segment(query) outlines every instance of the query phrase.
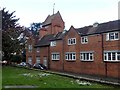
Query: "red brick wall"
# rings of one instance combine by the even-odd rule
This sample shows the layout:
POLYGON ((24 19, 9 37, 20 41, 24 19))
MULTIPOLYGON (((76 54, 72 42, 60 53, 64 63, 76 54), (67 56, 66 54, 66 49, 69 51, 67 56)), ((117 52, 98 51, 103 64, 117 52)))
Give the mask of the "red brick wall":
POLYGON ((48 34, 47 29, 43 28, 42 27, 39 31, 39 37, 41 38, 46 35, 48 34))
POLYGON ((76 61, 68 61, 64 60, 64 70, 66 71, 78 73, 84 74, 99 75, 111 77, 119 77, 120 79, 120 72, 119 67, 120 63, 118 62, 112 63, 114 62, 104 62, 104 56, 103 58, 104 53, 104 50, 120 50, 119 43, 120 43, 120 39, 119 41, 106 41, 106 37, 104 33, 103 37, 102 39, 102 34, 94 35, 90 35, 88 36, 88 40, 89 40, 87 44, 81 44, 81 37, 77 34, 75 30, 70 30, 66 36, 65 38, 65 42, 64 42, 65 44, 64 48, 65 52, 76 52, 76 61), (81 61, 80 60, 80 52, 83 51, 94 51, 94 61, 89 62, 81 61), (73 38, 76 37, 77 45, 67 45, 67 42, 68 38, 73 38), (103 42, 102 40, 103 38, 103 42))
POLYGON ((83 51, 93 51, 94 57, 94 61, 88 62, 83 61, 79 62, 81 63, 82 70, 81 68, 81 73, 91 74, 100 75, 105 75, 105 72, 104 63, 102 59, 103 55, 102 57, 103 53, 102 55, 102 36, 100 35, 89 35, 88 38, 88 43, 86 44, 80 44, 80 52, 83 51))
POLYGON ((120 68, 119 69, 120 65, 119 67, 120 63, 113 62, 111 63, 112 62, 107 62, 107 76, 110 77, 119 77, 120 78, 119 74, 120 74, 119 70, 120 68))
MULTIPOLYGON (((107 67, 107 75, 108 77, 119 77, 120 78, 120 62, 105 62, 106 63, 106 67, 107 67)), ((115 50, 119 50, 120 51, 120 40, 116 40, 116 41, 106 41, 106 34, 103 34, 103 37, 104 37, 104 42, 103 43, 104 44, 104 49, 105 51, 115 51, 115 50)), ((120 35, 120 34, 119 34, 120 35)), ((119 36, 120 37, 120 36, 119 36)))
POLYGON ((79 56, 80 43, 80 39, 78 34, 74 29, 72 26, 69 31, 65 37, 64 40, 65 41, 64 44, 64 70, 68 72, 70 72, 79 73, 80 71, 80 66, 79 61, 80 63, 79 56), (76 52, 76 60, 75 61, 71 61, 65 60, 65 53, 68 52, 76 52), (68 39, 70 38, 76 38, 76 44, 74 45, 68 45, 68 39))
POLYGON ((56 46, 52 47, 50 47, 50 68, 51 70, 55 70, 62 71, 63 69, 63 59, 64 61, 63 57, 64 59, 63 52, 63 41, 61 40, 57 40, 56 42, 56 46), (59 52, 60 56, 60 60, 52 60, 51 54, 55 52, 59 52))
MULTIPOLYGON (((106 41, 106 34, 103 34, 104 40, 103 44, 104 42, 104 50, 110 50, 108 51, 113 50, 120 50, 119 44, 120 46, 120 40, 110 41, 106 41)), ((120 37, 120 36, 119 35, 119 37, 120 37)))
MULTIPOLYGON (((60 71, 65 70, 63 71, 69 72, 85 74, 96 75, 100 75, 104 76, 120 78, 120 62, 104 62, 103 53, 108 50, 108 51, 115 50, 120 50, 120 44, 119 46, 120 40, 114 41, 106 41, 106 34, 103 34, 103 39, 102 37, 102 34, 94 35, 89 35, 88 38, 88 43, 86 44, 81 44, 81 38, 79 34, 73 29, 75 28, 71 28, 69 32, 67 34, 64 39, 64 42, 63 40, 59 40, 57 41, 57 45, 54 47, 50 47, 50 50, 49 47, 40 47, 40 53, 35 55, 36 50, 34 49, 35 50, 31 53, 27 52, 26 57, 27 60, 28 56, 32 56, 33 60, 33 63, 37 62, 36 61, 35 57, 39 55, 40 55, 40 59, 42 64, 43 62, 43 58, 47 56, 48 64, 49 65, 51 70, 55 70, 60 71), (94 51, 94 61, 87 62, 83 61, 80 60, 80 52, 82 52, 83 51, 94 51), (69 61, 65 60, 65 52, 76 52, 76 60, 74 61, 69 61), (58 61, 52 61, 51 58, 51 53, 53 52, 59 52, 60 54, 60 60, 58 61), (76 38, 76 45, 68 45, 68 38, 76 38), (103 40, 103 42, 102 43, 102 38, 103 40)), ((31 38, 28 43, 29 43, 33 42, 31 38)))
POLYGON ((36 59, 35 58, 35 50, 34 45, 35 41, 34 41, 33 37, 29 37, 29 39, 27 40, 26 53, 26 62, 28 62, 28 58, 31 57, 32 57, 32 64, 34 64, 36 59), (32 45, 32 51, 30 53, 28 50, 28 45, 32 45))
MULTIPOLYGON (((32 56, 32 62, 34 64, 36 63, 36 57, 40 57, 40 62, 41 64, 44 64, 44 61, 43 61, 44 60, 44 57, 47 57, 48 66, 49 65, 49 54, 48 54, 50 50, 49 50, 49 47, 38 47, 39 48, 39 52, 36 52, 36 48, 34 48, 32 52, 28 52, 28 49, 26 53, 26 59, 28 63, 28 58, 29 56, 32 56)), ((49 66, 48 67, 49 67, 49 66)))
POLYGON ((44 47, 40 47, 40 60, 41 64, 45 64, 44 63, 43 59, 44 61, 44 57, 48 57, 47 58, 48 65, 47 65, 49 69, 49 53, 48 55, 49 51, 50 51, 48 46, 44 47))
POLYGON ((40 37, 42 37, 47 34, 47 35, 52 34, 57 34, 58 32, 62 32, 64 29, 64 22, 60 16, 55 16, 52 20, 50 25, 48 25, 40 29, 39 33, 40 37))
POLYGON ((62 32, 64 29, 64 22, 60 16, 55 16, 53 20, 52 21, 52 34, 57 34, 55 33, 62 32))

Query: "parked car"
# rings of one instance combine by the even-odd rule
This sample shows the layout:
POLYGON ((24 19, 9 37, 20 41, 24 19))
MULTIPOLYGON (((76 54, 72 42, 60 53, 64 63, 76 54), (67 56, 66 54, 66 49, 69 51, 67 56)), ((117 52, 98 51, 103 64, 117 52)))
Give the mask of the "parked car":
POLYGON ((35 63, 33 66, 33 68, 44 70, 47 70, 47 67, 44 65, 40 63, 35 63))
POLYGON ((5 60, 4 61, 0 61, 0 63, 3 65, 1 66, 7 65, 8 62, 5 60))
POLYGON ((26 62, 20 62, 22 63, 18 64, 20 66, 26 66, 26 62))
POLYGON ((33 67, 30 63, 26 63, 26 67, 28 68, 32 68, 33 67))

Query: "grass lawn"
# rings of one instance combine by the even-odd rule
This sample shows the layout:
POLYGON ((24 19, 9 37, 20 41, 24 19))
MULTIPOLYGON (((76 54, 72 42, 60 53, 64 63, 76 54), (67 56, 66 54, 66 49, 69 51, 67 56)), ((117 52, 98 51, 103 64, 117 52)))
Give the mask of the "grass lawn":
POLYGON ((113 86, 101 84, 90 82, 85 81, 81 81, 77 79, 70 78, 63 76, 56 75, 54 74, 46 73, 42 71, 38 71, 30 70, 22 68, 13 67, 7 66, 6 66, 2 68, 2 86, 15 85, 27 85, 38 86, 40 88, 114 88, 113 86), (83 85, 85 84, 87 83, 87 85, 83 85))
POLYGON ((0 90, 2 89, 2 67, 0 65, 0 90))

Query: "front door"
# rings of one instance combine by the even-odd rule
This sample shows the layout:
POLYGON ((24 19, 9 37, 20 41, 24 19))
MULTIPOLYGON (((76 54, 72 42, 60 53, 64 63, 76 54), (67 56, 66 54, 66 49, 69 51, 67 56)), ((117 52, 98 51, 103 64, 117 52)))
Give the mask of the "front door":
POLYGON ((28 63, 32 65, 32 57, 28 57, 28 63))
POLYGON ((40 63, 40 57, 37 56, 36 59, 36 63, 40 63))
POLYGON ((48 66, 47 61, 47 57, 44 57, 43 65, 44 64, 47 68, 48 66))

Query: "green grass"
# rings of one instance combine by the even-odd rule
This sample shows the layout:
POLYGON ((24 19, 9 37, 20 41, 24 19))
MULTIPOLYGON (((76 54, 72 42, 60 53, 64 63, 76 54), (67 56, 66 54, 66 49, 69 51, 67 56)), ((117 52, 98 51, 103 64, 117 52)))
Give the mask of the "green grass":
POLYGON ((2 67, 0 65, 0 90, 2 89, 2 67))
MULTIPOLYGON (((113 88, 113 86, 101 84, 95 83, 89 82, 89 83, 87 82, 89 84, 90 83, 90 85, 84 85, 78 84, 78 82, 82 82, 76 79, 70 78, 64 76, 60 76, 55 74, 46 73, 41 71, 30 70, 22 68, 13 67, 7 66, 6 66, 2 68, 2 86, 13 85, 13 86, 16 85, 27 85, 38 86, 40 88, 113 88)), ((84 82, 86 82, 86 81, 81 81, 84 82)))

